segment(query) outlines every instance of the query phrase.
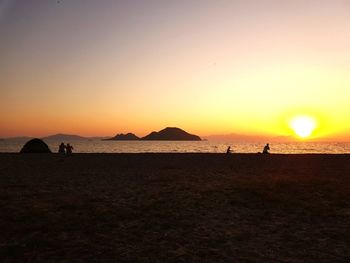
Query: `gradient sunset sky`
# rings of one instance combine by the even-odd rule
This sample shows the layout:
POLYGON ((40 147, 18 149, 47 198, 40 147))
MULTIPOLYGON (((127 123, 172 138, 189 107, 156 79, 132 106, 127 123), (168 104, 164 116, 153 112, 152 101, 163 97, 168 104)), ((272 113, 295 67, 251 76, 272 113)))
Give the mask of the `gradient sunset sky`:
POLYGON ((0 137, 6 137, 23 135, 40 136, 57 133, 65 133, 89 136, 108 135, 124 132, 133 132, 140 136, 168 126, 176 126, 195 134, 201 135, 237 133, 276 136, 286 136, 294 134, 289 124, 295 116, 305 115, 314 118, 317 125, 313 137, 337 137, 342 140, 350 138, 350 79, 350 0, 293 0, 289 1, 255 0, 64 0, 0 0, 0 137))

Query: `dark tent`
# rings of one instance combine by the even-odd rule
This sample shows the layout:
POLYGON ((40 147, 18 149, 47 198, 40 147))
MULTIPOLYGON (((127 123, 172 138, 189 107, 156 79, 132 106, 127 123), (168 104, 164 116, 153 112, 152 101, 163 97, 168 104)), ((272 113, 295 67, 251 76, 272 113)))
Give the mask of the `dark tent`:
POLYGON ((27 142, 23 147, 20 152, 21 153, 51 153, 51 151, 46 143, 40 139, 36 138, 27 142))

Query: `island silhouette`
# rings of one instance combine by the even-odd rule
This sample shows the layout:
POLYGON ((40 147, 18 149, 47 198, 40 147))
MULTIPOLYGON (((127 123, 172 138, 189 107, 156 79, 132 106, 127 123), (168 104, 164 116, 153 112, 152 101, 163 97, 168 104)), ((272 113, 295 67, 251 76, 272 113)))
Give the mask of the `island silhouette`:
POLYGON ((130 133, 125 134, 121 133, 122 134, 117 134, 117 135, 111 138, 103 139, 101 139, 105 141, 112 140, 124 140, 128 141, 135 140, 140 140, 140 138, 135 135, 136 134, 130 133))
POLYGON ((146 140, 179 141, 201 141, 201 138, 199 136, 191 134, 179 128, 175 127, 166 127, 165 129, 158 131, 159 132, 154 131, 149 134, 145 136, 140 138, 136 136, 136 135, 132 133, 122 134, 118 134, 115 136, 111 138, 102 140, 146 140))
POLYGON ((56 134, 48 136, 41 138, 44 140, 60 140, 64 141, 71 140, 87 140, 90 138, 79 136, 80 135, 67 134, 63 134, 60 133, 56 134))

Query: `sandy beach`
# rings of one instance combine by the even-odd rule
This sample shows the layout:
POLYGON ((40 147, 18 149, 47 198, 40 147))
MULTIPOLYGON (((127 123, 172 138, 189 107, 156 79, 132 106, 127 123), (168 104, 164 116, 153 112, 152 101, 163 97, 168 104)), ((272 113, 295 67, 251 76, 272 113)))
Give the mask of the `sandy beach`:
POLYGON ((333 155, 191 154, 74 154, 68 157, 56 154, 0 154, 0 262, 350 262, 350 155, 333 155))

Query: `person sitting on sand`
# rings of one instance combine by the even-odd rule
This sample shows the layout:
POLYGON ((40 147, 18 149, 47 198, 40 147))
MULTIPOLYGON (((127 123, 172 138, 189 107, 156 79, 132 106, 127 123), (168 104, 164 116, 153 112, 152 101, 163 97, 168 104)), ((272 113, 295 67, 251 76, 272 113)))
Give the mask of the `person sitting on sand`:
POLYGON ((231 154, 232 152, 230 145, 227 149, 226 154, 231 154))
POLYGON ((65 154, 66 145, 62 142, 59 146, 59 150, 58 153, 63 154, 65 154))
POLYGON ((72 150, 74 149, 73 146, 72 146, 68 143, 66 147, 66 153, 68 154, 72 154, 72 150))
POLYGON ((264 148, 263 150, 263 154, 269 154, 270 146, 269 148, 269 143, 267 143, 264 148))

